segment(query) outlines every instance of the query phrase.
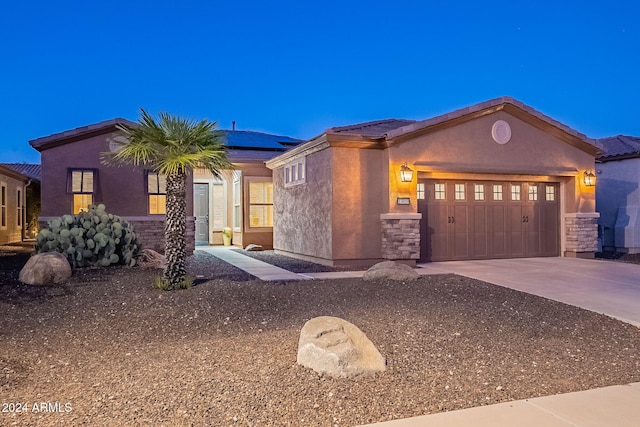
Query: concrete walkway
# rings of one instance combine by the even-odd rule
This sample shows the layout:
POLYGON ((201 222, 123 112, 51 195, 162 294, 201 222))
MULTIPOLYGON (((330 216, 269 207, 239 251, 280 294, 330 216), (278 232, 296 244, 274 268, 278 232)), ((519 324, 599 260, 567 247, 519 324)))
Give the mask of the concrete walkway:
MULTIPOLYGON (((566 258, 531 258, 500 260, 448 262, 421 264, 418 269, 420 274, 458 274, 570 304, 608 315, 640 327, 640 266, 615 262, 566 258)), ((622 427, 640 426, 640 382, 627 385, 615 386, 585 391, 498 404, 374 424, 381 427, 416 427, 420 426, 439 427, 505 427, 509 426, 530 427, 599 427, 603 426, 622 427)), ((195 248, 209 253, 263 280, 278 280, 330 279, 362 276, 363 271, 297 274, 249 257, 225 247, 212 246, 195 248)))

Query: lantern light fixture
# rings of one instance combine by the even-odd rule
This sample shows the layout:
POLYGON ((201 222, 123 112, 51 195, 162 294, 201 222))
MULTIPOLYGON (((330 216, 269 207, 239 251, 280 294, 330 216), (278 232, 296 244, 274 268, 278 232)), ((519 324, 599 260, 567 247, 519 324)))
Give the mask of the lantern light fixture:
POLYGON ((584 184, 587 186, 595 186, 596 181, 596 177, 594 173, 590 171, 585 171, 584 174, 584 184))
POLYGON ((404 182, 411 182, 413 178, 413 170, 407 165, 406 161, 401 167, 400 173, 401 181, 404 182))

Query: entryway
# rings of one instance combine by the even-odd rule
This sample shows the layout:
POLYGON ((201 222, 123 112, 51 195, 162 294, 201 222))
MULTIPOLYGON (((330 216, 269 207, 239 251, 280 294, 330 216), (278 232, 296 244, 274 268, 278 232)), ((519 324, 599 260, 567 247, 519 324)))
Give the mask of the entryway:
POLYGON ((467 181, 426 179, 419 181, 418 211, 422 213, 421 228, 421 261, 433 261, 559 256, 559 195, 557 183, 547 182, 467 181))

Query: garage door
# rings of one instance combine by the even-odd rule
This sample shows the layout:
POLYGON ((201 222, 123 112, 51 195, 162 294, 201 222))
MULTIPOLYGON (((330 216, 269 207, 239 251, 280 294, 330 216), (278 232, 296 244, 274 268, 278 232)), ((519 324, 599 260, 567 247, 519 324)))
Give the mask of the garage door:
POLYGON ((558 184, 543 182, 458 181, 448 180, 421 180, 418 184, 418 211, 422 213, 421 230, 421 260, 432 261, 553 256, 559 255, 559 215, 558 184))

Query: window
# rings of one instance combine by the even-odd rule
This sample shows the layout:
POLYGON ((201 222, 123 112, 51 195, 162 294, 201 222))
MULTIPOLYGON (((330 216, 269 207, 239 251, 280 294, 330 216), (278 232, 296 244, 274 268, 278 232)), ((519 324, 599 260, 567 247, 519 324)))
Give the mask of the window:
POLYGON ((286 165, 284 169, 285 187, 289 187, 305 183, 306 181, 306 159, 307 158, 303 157, 290 162, 286 165))
POLYGON ((22 226, 23 216, 24 214, 23 209, 24 211, 23 200, 23 192, 22 188, 19 187, 17 190, 17 205, 16 203, 17 209, 17 221, 16 226, 19 228, 23 227, 22 226))
POLYGON ((503 200, 503 186, 500 184, 494 184, 493 187, 493 200, 495 201, 499 201, 503 200))
POLYGON ((529 201, 537 201, 538 199, 538 189, 537 185, 533 184, 530 184, 528 188, 528 197, 529 201))
POLYGON ((157 172, 147 171, 147 190, 149 206, 149 214, 166 214, 166 176, 158 173, 157 172))
POLYGON ((484 200, 484 184, 474 184, 474 192, 475 200, 478 201, 484 200))
POLYGON ((553 185, 546 185, 545 194, 546 201, 555 201, 555 186, 553 185))
POLYGON ((97 172, 91 169, 71 169, 69 174, 68 183, 68 187, 73 195, 73 212, 76 213, 87 211, 88 207, 93 204, 94 183, 97 172))
POLYGON ((514 201, 520 201, 521 199, 521 189, 520 185, 513 185, 512 183, 511 188, 511 200, 514 201))
POLYGON ((455 184, 455 200, 465 200, 465 184, 455 184))
POLYGON ((241 186, 240 175, 233 180, 233 225, 234 229, 239 230, 241 229, 241 224, 242 219, 241 210, 241 186))
POLYGON ((418 183, 417 186, 417 199, 421 200, 425 199, 425 187, 424 183, 418 183))
POLYGON ((434 196, 435 200, 446 200, 446 188, 445 184, 440 183, 436 183, 435 185, 434 192, 434 196))
POLYGON ((0 185, 0 228, 7 228, 7 184, 3 182, 0 185))
POLYGON ((225 214, 226 208, 224 194, 224 185, 221 183, 213 183, 213 218, 212 225, 214 230, 222 230, 225 225, 225 214))
POLYGON ((249 227, 273 227, 273 182, 249 182, 249 227))

